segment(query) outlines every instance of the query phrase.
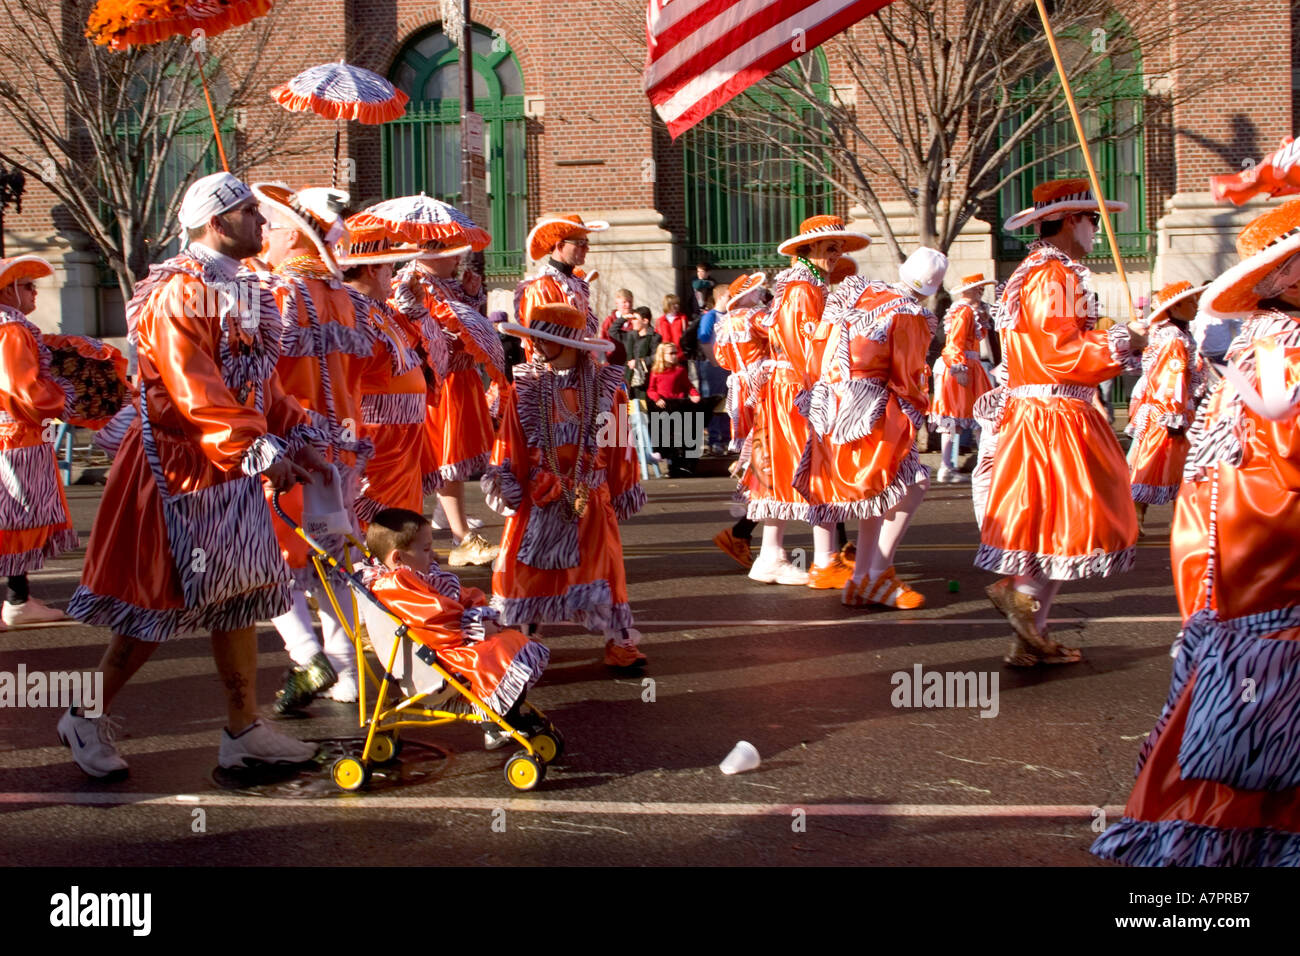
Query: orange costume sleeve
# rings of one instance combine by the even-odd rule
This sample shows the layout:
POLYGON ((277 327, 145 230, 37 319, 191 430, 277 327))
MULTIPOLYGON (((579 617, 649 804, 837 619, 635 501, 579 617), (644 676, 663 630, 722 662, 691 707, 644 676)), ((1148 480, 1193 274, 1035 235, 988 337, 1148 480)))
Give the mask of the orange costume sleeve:
POLYGON ((241 403, 223 381, 220 367, 214 357, 220 354, 221 325, 216 319, 187 315, 185 286, 198 281, 187 278, 167 284, 141 318, 141 349, 148 348, 147 357, 177 414, 182 419, 184 432, 216 467, 226 472, 238 469, 246 452, 268 432, 267 418, 250 404, 241 403))
POLYGON ((966 343, 975 339, 975 312, 968 304, 960 304, 954 308, 950 314, 949 325, 945 347, 942 352, 943 361, 946 368, 955 370, 967 367, 966 343))
POLYGON ((1022 292, 1023 313, 1042 318, 1034 324, 1023 322, 1017 331, 1027 335, 1034 357, 1023 357, 1048 377, 1048 383, 1076 384, 1096 386, 1124 372, 1126 366, 1112 350, 1112 337, 1103 331, 1086 331, 1078 308, 1081 298, 1077 278, 1067 267, 1051 259, 1027 276, 1022 292))
POLYGON ((926 358, 931 336, 929 327, 924 316, 910 313, 897 313, 894 318, 892 329, 893 346, 890 355, 889 389, 903 401, 909 404, 917 413, 924 414, 929 408, 929 396, 926 358))
POLYGON ((494 445, 490 465, 483 475, 481 482, 489 507, 507 517, 515 513, 521 506, 531 464, 529 456, 530 452, 519 420, 516 388, 512 385, 501 393, 501 419, 494 445))
POLYGON ((41 374, 38 343, 27 329, 14 321, 0 326, 0 408, 20 422, 40 429, 47 420, 64 417, 66 403, 70 397, 52 376, 41 374))

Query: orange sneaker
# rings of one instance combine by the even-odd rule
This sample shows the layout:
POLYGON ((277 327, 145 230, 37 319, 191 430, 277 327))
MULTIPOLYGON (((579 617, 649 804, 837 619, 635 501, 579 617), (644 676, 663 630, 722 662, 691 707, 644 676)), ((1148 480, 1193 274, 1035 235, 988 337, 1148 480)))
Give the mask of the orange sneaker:
POLYGON ((644 666, 648 662, 648 658, 635 646, 630 647, 616 644, 613 639, 608 639, 605 647, 604 664, 616 668, 631 668, 644 666))
POLYGON ((718 548, 738 562, 743 568, 750 568, 753 563, 750 540, 737 537, 729 527, 713 537, 713 542, 718 548))
POLYGON ((875 604, 906 610, 918 609, 926 605, 924 596, 909 587, 898 579, 894 568, 892 566, 876 578, 867 578, 856 588, 851 578, 844 587, 842 602, 847 607, 862 607, 875 604))
POLYGON ((822 566, 814 565, 810 570, 807 584, 808 588, 842 590, 853 575, 853 567, 845 562, 839 553, 836 553, 829 564, 822 566))

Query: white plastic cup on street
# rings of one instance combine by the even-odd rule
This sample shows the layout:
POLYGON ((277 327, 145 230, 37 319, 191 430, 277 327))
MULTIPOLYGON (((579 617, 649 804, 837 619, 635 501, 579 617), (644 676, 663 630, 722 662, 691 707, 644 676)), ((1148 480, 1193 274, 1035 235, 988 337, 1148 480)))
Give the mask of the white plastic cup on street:
POLYGON ((755 747, 747 741, 742 740, 738 742, 719 766, 722 773, 732 775, 755 769, 760 765, 760 756, 755 747))

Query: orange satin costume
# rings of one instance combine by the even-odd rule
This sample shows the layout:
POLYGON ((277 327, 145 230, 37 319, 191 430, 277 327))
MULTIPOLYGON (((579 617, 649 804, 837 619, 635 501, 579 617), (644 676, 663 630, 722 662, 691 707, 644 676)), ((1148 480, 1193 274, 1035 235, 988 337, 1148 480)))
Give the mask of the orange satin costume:
POLYGON ((1149 504, 1164 504, 1176 499, 1189 446, 1185 431, 1191 425, 1197 401, 1204 387, 1199 357, 1189 334, 1167 319, 1150 328, 1148 344, 1142 355, 1143 375, 1135 387, 1129 408, 1130 422, 1126 430, 1133 438, 1129 454, 1129 474, 1133 500, 1149 504), (1172 434, 1171 429, 1185 433, 1172 434))
POLYGON ((807 442, 807 421, 795 408, 796 397, 812 386, 820 370, 809 363, 815 335, 829 336, 829 327, 819 328, 827 294, 827 284, 805 265, 800 263, 778 274, 773 285, 773 306, 753 327, 758 338, 766 340, 769 357, 763 364, 769 375, 763 389, 752 431, 751 463, 745 477, 748 497, 747 517, 752 520, 808 520, 809 502, 794 489, 795 472, 807 442))
POLYGON ((425 426, 438 466, 439 482, 465 481, 487 467, 492 447, 494 430, 480 367, 495 381, 504 381, 504 352, 496 329, 480 311, 486 295, 467 296, 457 281, 435 277, 416 262, 404 267, 395 280, 395 286, 407 289, 442 330, 448 353, 447 373, 442 382, 436 403, 428 405, 425 426))
POLYGON ((289 608, 289 573, 278 547, 259 475, 283 454, 321 437, 298 402, 286 395, 276 373, 281 318, 273 298, 252 273, 196 243, 186 252, 152 269, 126 309, 133 339, 137 339, 140 398, 117 418, 112 434, 121 437, 107 483, 91 534, 81 582, 67 609, 71 617, 142 640, 159 641, 186 630, 236 630, 280 614, 289 608))
MULTIPOLYGON (((1166 704, 1139 757, 1137 781, 1121 820, 1106 830, 1091 848, 1099 856, 1134 865, 1300 866, 1300 733, 1296 702, 1300 689, 1300 550, 1291 545, 1300 537, 1300 425, 1295 404, 1281 421, 1269 421, 1246 406, 1226 381, 1220 381, 1196 417, 1184 483, 1177 498, 1171 536, 1171 562, 1184 625, 1176 646, 1172 682, 1166 704)), ((1227 358, 1258 388, 1256 343, 1267 339, 1283 348, 1288 388, 1300 386, 1300 320, 1282 312, 1259 312, 1248 320, 1227 358)))
POLYGON ((0 482, 0 575, 19 575, 42 568, 46 560, 78 547, 79 540, 70 518, 52 441, 46 441, 52 419, 68 420, 73 387, 51 375, 51 357, 38 328, 18 310, 0 304, 0 464, 6 479, 0 482))
POLYGON ((728 311, 715 328, 714 354, 716 363, 729 372, 725 408, 731 423, 732 441, 738 445, 749 436, 753 426, 756 405, 761 395, 763 371, 762 364, 767 357, 766 341, 754 333, 754 326, 766 312, 762 308, 745 307, 728 311))
POLYGON ((428 390, 418 334, 408 321, 387 303, 354 293, 367 310, 367 321, 374 339, 373 355, 362 366, 360 382, 364 437, 373 443, 374 453, 367 462, 355 508, 360 523, 367 525, 377 512, 387 508, 402 508, 423 514, 422 463, 432 454, 423 448, 429 439, 425 427, 428 390))
MULTIPOLYGON (((314 426, 329 437, 324 456, 336 465, 342 482, 342 500, 349 509, 359 494, 362 471, 374 448, 364 436, 360 386, 364 366, 373 358, 374 342, 367 320, 368 309, 362 298, 334 278, 317 255, 299 255, 278 266, 273 291, 282 314, 281 355, 276 367, 285 392, 297 400, 310 415, 314 426)), ((309 588, 316 579, 307 544, 278 517, 273 525, 298 587, 309 588)), ((295 522, 301 523, 303 494, 299 486, 281 496, 281 506, 295 522)), ((342 555, 342 539, 331 535, 332 541, 321 541, 335 554, 342 555)))
POLYGON ((977 309, 968 302, 958 300, 948 311, 944 319, 946 342, 940 358, 935 364, 935 380, 934 399, 930 412, 930 419, 936 430, 942 433, 958 433, 967 428, 975 427, 974 406, 979 397, 992 387, 980 359, 978 344, 987 337, 990 320, 986 308, 982 305, 977 309), (961 384, 952 373, 962 371, 967 373, 967 384, 961 384))
POLYGON ((825 325, 829 328, 818 382, 800 398, 799 409, 808 421, 808 437, 795 479, 795 487, 811 504, 808 522, 821 525, 884 515, 898 503, 911 485, 924 481, 930 473, 920 462, 914 444, 928 407, 926 354, 935 320, 906 287, 855 275, 843 280, 827 304, 825 325))
POLYGON ((503 392, 501 425, 490 466, 481 481, 490 507, 508 517, 492 578, 493 602, 506 626, 572 621, 594 632, 632 627, 618 521, 632 516, 646 504, 631 440, 608 440, 606 425, 619 420, 618 411, 627 404, 622 368, 598 364, 582 354, 575 369, 558 372, 541 363, 516 366, 513 384, 503 392), (575 486, 588 488, 585 511, 574 519, 564 494, 565 486, 576 496, 575 486), (590 435, 581 435, 584 417, 590 435), (594 407, 582 408, 594 395, 594 407), (548 438, 547 418, 554 424, 548 438))
MULTIPOLYGON (((362 574, 375 596, 409 627, 409 636, 435 652, 442 667, 467 682, 471 691, 498 714, 505 715, 540 678, 549 660, 549 649, 515 630, 501 630, 483 637, 483 624, 493 624, 497 614, 486 606, 486 598, 479 589, 462 587, 457 576, 434 567, 425 575, 404 567, 393 569, 369 567, 362 574), (480 636, 470 637, 468 631, 476 630, 480 636)), ((471 711, 473 706, 458 695, 439 707, 455 711, 471 711)))
POLYGON ((1116 326, 1104 332, 1091 330, 1097 304, 1088 287, 1089 271, 1046 242, 1038 242, 1008 281, 1003 293, 999 325, 1008 380, 976 566, 1005 575, 1030 575, 1054 581, 1118 574, 1133 566, 1137 533, 1136 511, 1129 493, 1127 465, 1112 429, 1091 403, 1097 386, 1139 362, 1129 348, 1127 326, 1116 326))

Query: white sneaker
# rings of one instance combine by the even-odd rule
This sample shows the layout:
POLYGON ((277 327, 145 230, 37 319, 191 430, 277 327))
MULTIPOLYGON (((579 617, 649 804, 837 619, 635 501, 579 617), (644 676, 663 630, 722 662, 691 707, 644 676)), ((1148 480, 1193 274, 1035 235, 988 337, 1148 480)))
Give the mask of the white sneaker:
POLYGON ((936 483, 943 484, 949 483, 952 471, 947 465, 941 465, 936 473, 935 478, 936 483))
MULTIPOLYGON (((437 530, 450 530, 450 525, 441 503, 437 503, 430 521, 433 528, 437 530)), ((479 529, 483 527, 483 520, 470 516, 466 516, 466 525, 471 531, 479 529)))
POLYGON ((60 742, 70 748, 73 760, 83 772, 92 777, 101 778, 114 773, 125 772, 129 767, 116 749, 115 740, 119 725, 109 714, 94 719, 74 715, 70 709, 59 719, 57 731, 60 742))
POLYGON ((359 688, 357 675, 340 673, 337 680, 322 696, 338 702, 351 703, 357 702, 359 695, 359 688))
POLYGON ((227 729, 223 728, 219 753, 219 766, 228 769, 248 766, 249 763, 268 763, 285 764, 304 763, 313 759, 318 751, 318 745, 297 740, 272 728, 259 718, 238 735, 232 737, 227 729))
POLYGON ((761 557, 753 563, 747 575, 750 579, 761 583, 800 586, 805 586, 809 578, 808 572, 798 568, 783 556, 777 560, 766 560, 761 557))
POLYGON ((494 725, 490 725, 485 727, 484 736, 484 748, 490 751, 494 751, 514 742, 512 738, 504 733, 500 728, 494 725))
POLYGON ((67 620, 67 616, 63 611, 50 607, 37 599, 30 596, 26 602, 16 605, 5 602, 0 610, 0 618, 6 626, 18 626, 67 620))
POLYGON ((955 470, 951 470, 948 479, 948 483, 953 484, 960 484, 969 483, 971 479, 969 475, 965 473, 955 470))

